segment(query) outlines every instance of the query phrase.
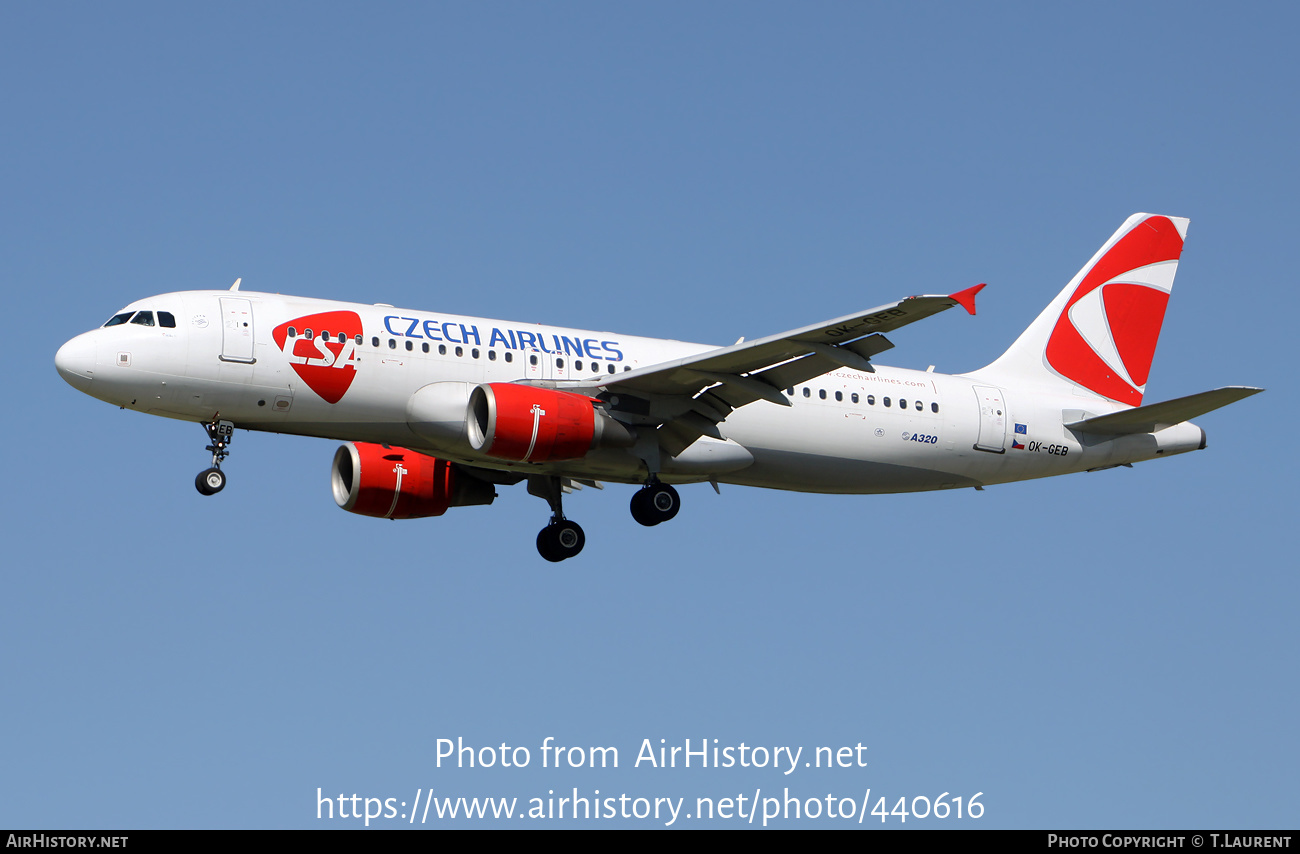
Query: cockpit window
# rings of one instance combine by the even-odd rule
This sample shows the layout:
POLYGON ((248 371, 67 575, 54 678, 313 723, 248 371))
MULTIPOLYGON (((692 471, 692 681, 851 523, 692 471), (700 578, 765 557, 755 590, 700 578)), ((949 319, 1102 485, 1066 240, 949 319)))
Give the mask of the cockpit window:
MULTIPOLYGON (((102 326, 110 327, 129 323, 149 327, 155 326, 154 311, 126 311, 115 315, 102 326)), ((158 311, 157 316, 157 325, 167 328, 176 328, 176 322, 173 312, 158 311)))

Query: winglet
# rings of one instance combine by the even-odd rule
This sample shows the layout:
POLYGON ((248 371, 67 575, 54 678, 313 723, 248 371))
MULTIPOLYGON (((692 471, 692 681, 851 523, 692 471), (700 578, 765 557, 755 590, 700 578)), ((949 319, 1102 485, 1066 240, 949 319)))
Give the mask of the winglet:
POLYGON ((243 278, 241 277, 237 278, 229 290, 232 291, 238 291, 243 278))
POLYGON ((986 286, 986 282, 977 285, 949 295, 949 298, 954 300, 960 305, 967 310, 970 315, 976 315, 975 302, 975 295, 986 286))

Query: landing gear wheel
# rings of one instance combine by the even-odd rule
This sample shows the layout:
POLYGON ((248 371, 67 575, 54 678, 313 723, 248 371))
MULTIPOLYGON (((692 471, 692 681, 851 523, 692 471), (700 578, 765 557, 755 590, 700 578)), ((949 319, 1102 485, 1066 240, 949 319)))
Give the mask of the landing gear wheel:
POLYGON ((680 499, 678 493, 672 486, 658 482, 648 485, 633 495, 630 506, 633 519, 643 526, 654 526, 674 518, 680 509, 680 499))
POLYGON ((585 544, 585 535, 581 527, 575 522, 564 520, 557 522, 553 522, 539 532, 537 539, 537 548, 542 557, 551 562, 559 562, 580 554, 585 544))
POLYGON ((203 495, 212 495, 221 491, 226 484, 226 479, 224 474, 220 469, 213 467, 198 474, 195 481, 196 489, 203 495))

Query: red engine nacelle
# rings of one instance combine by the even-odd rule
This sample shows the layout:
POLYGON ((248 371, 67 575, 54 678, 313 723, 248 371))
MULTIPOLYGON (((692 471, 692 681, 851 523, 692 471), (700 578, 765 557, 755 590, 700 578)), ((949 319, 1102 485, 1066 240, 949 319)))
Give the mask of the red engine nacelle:
POLYGON ((373 517, 396 519, 417 518, 442 515, 449 507, 476 504, 490 504, 496 496, 491 484, 463 475, 450 463, 401 448, 364 443, 350 443, 340 447, 334 457, 331 476, 332 489, 335 501, 343 510, 373 517))
POLYGON ((598 442, 598 427, 603 428, 605 419, 597 421, 592 399, 582 395, 557 390, 510 383, 493 383, 475 386, 469 401, 468 438, 474 450, 498 459, 539 463, 583 458, 598 442))

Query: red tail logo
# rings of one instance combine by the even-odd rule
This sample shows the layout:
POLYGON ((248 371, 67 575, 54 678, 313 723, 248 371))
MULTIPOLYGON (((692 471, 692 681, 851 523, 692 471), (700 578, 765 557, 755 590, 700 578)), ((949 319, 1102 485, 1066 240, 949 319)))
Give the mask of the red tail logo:
POLYGON ((1153 216, 1137 224, 1092 265, 1069 299, 1057 321, 1046 346, 1045 355, 1050 367, 1066 378, 1104 397, 1133 406, 1140 406, 1183 243, 1176 225, 1165 217, 1153 216))
POLYGON ((362 339, 362 322, 354 311, 331 311, 297 318, 277 326, 272 333, 276 345, 287 355, 294 370, 307 386, 328 403, 337 403, 348 390, 356 374, 356 351, 362 339))

